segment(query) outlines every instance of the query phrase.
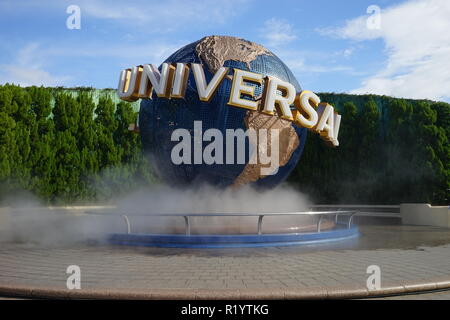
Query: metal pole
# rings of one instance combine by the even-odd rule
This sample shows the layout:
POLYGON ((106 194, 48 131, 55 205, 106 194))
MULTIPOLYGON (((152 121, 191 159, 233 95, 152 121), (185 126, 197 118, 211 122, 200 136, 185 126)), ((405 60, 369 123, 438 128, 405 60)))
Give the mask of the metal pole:
POLYGON ((128 219, 127 215, 122 215, 123 219, 124 218, 127 228, 127 234, 130 234, 131 232, 131 224, 129 218, 128 219))
POLYGON ((348 223, 348 229, 350 229, 352 225, 353 218, 354 216, 357 212, 356 212, 352 214, 351 213, 348 223))
POLYGON ((185 222, 185 234, 189 236, 190 234, 190 225, 189 216, 184 216, 185 222))
POLYGON ((321 231, 321 224, 323 217, 321 214, 319 217, 319 219, 317 223, 317 232, 320 233, 321 231))
POLYGON ((262 223, 264 215, 259 215, 258 222, 258 235, 261 235, 262 233, 262 223))

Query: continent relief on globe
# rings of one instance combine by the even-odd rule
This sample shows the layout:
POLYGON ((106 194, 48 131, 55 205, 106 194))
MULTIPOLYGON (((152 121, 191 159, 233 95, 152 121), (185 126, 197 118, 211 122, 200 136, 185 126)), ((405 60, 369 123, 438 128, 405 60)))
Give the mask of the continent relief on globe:
POLYGON ((196 47, 196 53, 204 63, 208 66, 209 70, 212 74, 216 73, 218 69, 222 67, 225 61, 230 60, 240 61, 247 64, 247 66, 250 70, 250 62, 254 61, 258 55, 264 55, 275 56, 269 51, 260 45, 246 40, 228 36, 209 36, 201 39, 196 47))
MULTIPOLYGON (((250 70, 250 62, 254 61, 258 55, 266 55, 273 56, 273 54, 265 48, 260 45, 246 40, 233 37, 223 36, 208 36, 200 40, 196 47, 197 54, 200 58, 208 67, 211 73, 215 74, 219 68, 223 66, 224 62, 228 60, 233 60, 242 62, 247 64, 250 70)), ((258 137, 260 129, 279 129, 279 166, 283 166, 287 164, 293 153, 299 144, 299 139, 297 134, 290 121, 269 115, 264 114, 258 111, 247 111, 244 121, 247 129, 251 128, 255 130, 258 137)), ((261 173, 261 168, 271 166, 258 163, 248 163, 242 172, 236 179, 232 186, 238 186, 259 180, 260 178, 265 177, 261 173)), ((265 152, 272 149, 270 145, 271 141, 271 132, 268 130, 266 146, 258 146, 265 148, 265 152)), ((251 144, 256 145, 257 141, 250 140, 251 144)))
MULTIPOLYGON (((290 121, 269 115, 267 115, 257 111, 248 111, 244 120, 247 128, 251 128, 255 130, 258 137, 259 135, 259 129, 279 129, 279 154, 278 158, 280 167, 286 165, 300 142, 297 134, 290 121)), ((256 163, 248 163, 242 172, 236 179, 232 186, 238 186, 253 182, 263 177, 261 168, 266 167, 270 167, 270 165, 265 165, 258 162, 256 163)), ((271 146, 271 131, 267 130, 267 144, 257 146, 260 148, 265 148, 264 152, 267 154, 267 150, 273 150, 271 146)), ((257 141, 253 141, 250 138, 250 143, 256 145, 257 141)))

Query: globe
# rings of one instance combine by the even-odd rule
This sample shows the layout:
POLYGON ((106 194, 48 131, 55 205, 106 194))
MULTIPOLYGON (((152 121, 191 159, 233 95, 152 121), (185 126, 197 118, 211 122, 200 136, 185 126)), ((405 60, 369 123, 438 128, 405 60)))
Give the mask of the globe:
MULTIPOLYGON (((228 105, 232 81, 231 77, 225 78, 209 102, 200 101, 197 93, 195 79, 190 71, 184 99, 169 99, 156 97, 141 100, 139 115, 139 125, 143 149, 159 177, 169 185, 179 186, 197 184, 209 184, 219 187, 236 187, 244 185, 267 188, 272 188, 283 182, 295 167, 301 156, 306 140, 307 130, 277 116, 271 116, 258 112, 228 105), (178 142, 171 139, 173 131, 177 129, 185 129, 194 132, 194 121, 201 121, 203 132, 212 128, 220 130, 225 137, 226 129, 245 130, 252 128, 257 132, 261 129, 279 129, 279 167, 277 173, 270 175, 261 175, 261 164, 249 162, 250 157, 246 156, 244 163, 236 161, 232 164, 222 164, 190 163, 174 164, 171 160, 172 150, 178 142)), ((277 78, 290 83, 300 92, 301 87, 288 67, 274 54, 260 45, 243 39, 227 36, 208 36, 183 47, 168 57, 164 62, 173 63, 198 63, 203 65, 206 79, 208 83, 219 68, 223 66, 245 70, 277 78)), ((255 97, 261 96, 263 90, 263 86, 255 86, 255 97)), ((245 151, 251 148, 252 141, 245 139, 245 151)), ((210 142, 202 142, 205 147, 210 142)))

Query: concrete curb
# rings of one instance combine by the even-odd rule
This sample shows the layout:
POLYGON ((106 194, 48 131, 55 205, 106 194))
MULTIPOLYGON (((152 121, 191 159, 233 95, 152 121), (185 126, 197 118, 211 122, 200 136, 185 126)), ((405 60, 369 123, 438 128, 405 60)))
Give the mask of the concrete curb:
POLYGON ((393 295, 401 295, 450 289, 450 278, 443 278, 424 281, 405 281, 397 284, 393 283, 385 286, 378 290, 369 290, 363 287, 353 286, 320 287, 302 288, 247 289, 151 289, 147 290, 117 289, 88 289, 74 290, 40 287, 8 285, 0 285, 0 296, 39 299, 91 299, 124 300, 289 300, 334 299, 348 299, 371 298, 393 295))

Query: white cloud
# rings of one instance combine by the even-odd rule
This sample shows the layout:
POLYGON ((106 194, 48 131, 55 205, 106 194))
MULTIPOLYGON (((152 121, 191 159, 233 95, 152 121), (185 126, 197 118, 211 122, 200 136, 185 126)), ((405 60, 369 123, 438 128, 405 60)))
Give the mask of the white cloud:
POLYGON ((72 57, 83 58, 91 58, 95 59, 100 58, 113 58, 121 61, 134 62, 137 64, 148 63, 158 64, 162 62, 171 54, 188 43, 185 41, 178 41, 172 42, 160 40, 160 41, 153 40, 144 44, 131 44, 113 43, 86 43, 82 46, 68 44, 48 47, 41 52, 47 56, 68 58, 72 57))
MULTIPOLYGON (((147 63, 160 64, 171 54, 181 47, 186 44, 186 41, 177 41, 173 42, 165 41, 157 41, 155 40, 149 43, 127 45, 125 50, 123 43, 106 44, 108 43, 86 43, 82 46, 65 42, 63 43, 45 45, 35 42, 29 43, 13 53, 14 59, 5 63, 0 63, 0 84, 5 83, 12 83, 24 86, 36 85, 53 86, 63 86, 72 85, 78 83, 76 76, 81 76, 76 72, 69 75, 71 76, 60 76, 48 71, 51 65, 55 70, 55 63, 61 66, 61 62, 68 61, 75 59, 82 59, 85 63, 89 65, 100 59, 113 59, 117 65, 117 69, 119 72, 121 67, 129 67, 140 64, 147 63)), ((69 64, 63 63, 63 67, 58 68, 58 73, 64 71, 69 74, 73 68, 69 64)))
POLYGON ((311 76, 328 73, 336 73, 355 74, 353 67, 340 64, 335 62, 335 58, 341 56, 346 56, 345 50, 332 52, 322 52, 307 50, 298 50, 287 48, 277 48, 274 52, 289 68, 299 79, 303 79, 306 75, 311 76))
POLYGON ((232 18, 241 14, 249 8, 249 4, 255 0, 228 0, 224 1, 210 0, 145 0, 123 1, 93 0, 79 0, 75 1, 67 0, 37 0, 0 0, 0 12, 5 13, 10 12, 15 13, 19 11, 42 10, 47 13, 52 9, 55 13, 60 12, 70 5, 80 6, 82 29, 99 27, 91 21, 85 25, 85 17, 91 17, 96 19, 111 20, 111 22, 120 24, 129 28, 130 32, 142 34, 158 34, 198 27, 203 28, 231 23, 232 18))
POLYGON ((12 83, 23 86, 39 85, 50 86, 60 86, 65 84, 71 77, 64 76, 64 77, 52 75, 48 71, 44 70, 44 62, 47 58, 42 53, 40 46, 38 43, 33 42, 28 44, 17 52, 16 57, 11 63, 1 65, 0 79, 0 83, 12 83))
POLYGON ((354 50, 354 48, 347 48, 337 54, 340 54, 346 58, 349 58, 352 54, 353 56, 354 50))
POLYGON ((226 23, 234 16, 243 10, 249 0, 229 0, 225 1, 205 0, 180 0, 158 1, 139 1, 131 3, 104 1, 106 0, 80 0, 79 4, 82 14, 86 14, 98 18, 116 20, 128 24, 140 25, 145 28, 137 32, 160 32, 170 31, 180 27, 191 27, 195 25, 200 25, 222 24, 226 23))
POLYGON ((48 72, 44 70, 38 69, 33 69, 22 66, 7 65, 9 66, 4 66, 5 74, 0 76, 0 83, 9 83, 24 86, 30 86, 34 85, 39 86, 59 86, 63 85, 63 82, 69 78, 62 78, 53 76, 48 72))
POLYGON ((381 29, 367 29, 367 16, 362 16, 347 22, 343 28, 335 29, 321 30, 322 34, 334 35, 346 39, 361 41, 376 39, 382 39, 385 44, 385 50, 388 57, 384 68, 363 81, 362 86, 352 91, 354 93, 372 93, 411 98, 425 98, 437 100, 445 100, 450 98, 450 1, 438 0, 411 0, 396 6, 390 7, 381 11, 381 29))
POLYGON ((272 18, 265 21, 264 26, 260 31, 261 35, 267 42, 267 46, 279 46, 284 45, 296 39, 297 37, 293 28, 291 24, 288 23, 284 20, 276 18, 272 18))

